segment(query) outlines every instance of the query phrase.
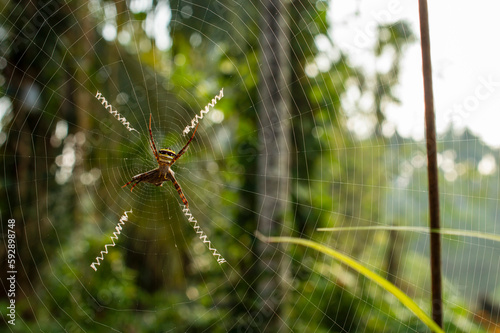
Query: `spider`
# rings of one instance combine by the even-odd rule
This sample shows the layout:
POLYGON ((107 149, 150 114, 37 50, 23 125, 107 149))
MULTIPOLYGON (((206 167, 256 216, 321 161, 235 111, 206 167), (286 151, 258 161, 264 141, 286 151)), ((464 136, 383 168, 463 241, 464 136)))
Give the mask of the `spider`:
POLYGON ((150 147, 156 159, 159 166, 155 169, 133 176, 131 181, 121 187, 127 187, 130 183, 134 183, 131 189, 131 192, 135 186, 141 182, 151 183, 157 186, 162 186, 164 181, 170 180, 173 184, 186 208, 189 206, 188 202, 182 191, 181 187, 176 180, 171 166, 184 154, 194 137, 199 124, 195 128, 192 136, 183 148, 176 154, 171 148, 163 148, 157 151, 151 128, 151 115, 150 113, 149 126, 150 142, 150 147))

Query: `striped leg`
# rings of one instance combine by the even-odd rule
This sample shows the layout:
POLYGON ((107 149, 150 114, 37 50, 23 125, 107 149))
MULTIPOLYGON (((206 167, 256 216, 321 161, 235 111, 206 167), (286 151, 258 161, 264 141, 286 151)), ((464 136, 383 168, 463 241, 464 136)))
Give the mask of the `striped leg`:
POLYGON ((153 152, 156 159, 158 163, 160 162, 157 150, 152 133, 151 126, 151 122, 152 114, 150 113, 149 125, 150 143, 150 147, 153 152))
POLYGON ((177 191, 182 201, 186 208, 188 208, 189 205, 187 200, 185 196, 182 191, 181 187, 180 186, 173 175, 172 173, 171 177, 169 177, 177 191))
POLYGON ((194 130, 193 134, 189 140, 181 150, 176 155, 173 159, 170 165, 173 165, 177 159, 178 159, 183 155, 190 143, 193 139, 194 137, 199 124, 197 124, 194 130))
POLYGON ((132 180, 126 184, 121 187, 123 188, 127 186, 133 182, 136 181, 135 185, 134 183, 131 189, 131 193, 132 191, 137 184, 141 182, 141 180, 137 180, 139 181, 132 179, 134 180, 132 180))
POLYGON ((161 174, 160 173, 159 168, 157 168, 141 174, 139 174, 133 177, 131 181, 122 186, 122 188, 127 186, 132 183, 134 183, 131 189, 131 193, 135 186, 137 185, 141 182, 145 182, 154 184, 159 187, 164 180, 160 178, 161 174))

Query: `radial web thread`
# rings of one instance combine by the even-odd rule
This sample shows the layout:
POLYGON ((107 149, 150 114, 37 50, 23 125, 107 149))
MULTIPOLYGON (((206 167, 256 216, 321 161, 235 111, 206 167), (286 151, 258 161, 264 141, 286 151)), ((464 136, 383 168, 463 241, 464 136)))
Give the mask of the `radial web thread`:
POLYGON ((223 95, 223 87, 218 94, 205 106, 205 108, 200 111, 200 115, 196 115, 192 120, 190 125, 189 125, 183 130, 183 134, 184 136, 189 133, 191 129, 195 128, 196 124, 198 123, 200 119, 203 119, 204 115, 210 111, 210 107, 214 107, 218 100, 222 99, 223 95))
POLYGON ((132 213, 132 210, 128 211, 125 211, 115 228, 116 231, 112 234, 114 235, 110 237, 112 243, 107 244, 104 246, 104 250, 100 252, 100 256, 96 257, 96 261, 91 264, 90 266, 96 271, 98 270, 97 269, 96 265, 100 267, 100 261, 104 261, 104 255, 109 253, 108 252, 108 247, 114 247, 115 245, 115 240, 117 241, 118 240, 118 236, 121 232, 126 221, 128 221, 128 217, 127 213, 132 213))
POLYGON ((99 100, 101 103, 108 111, 111 114, 120 122, 130 131, 134 131, 138 133, 139 133, 137 130, 131 127, 129 122, 126 119, 126 118, 121 115, 117 110, 113 110, 113 107, 99 91, 97 91, 95 98, 99 100))

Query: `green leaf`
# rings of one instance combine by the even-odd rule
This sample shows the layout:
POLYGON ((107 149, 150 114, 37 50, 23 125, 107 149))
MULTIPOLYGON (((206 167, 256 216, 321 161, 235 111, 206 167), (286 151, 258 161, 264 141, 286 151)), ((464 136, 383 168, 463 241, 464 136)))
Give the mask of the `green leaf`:
POLYGON ((377 230, 392 231, 390 230, 399 231, 407 231, 427 233, 431 232, 434 233, 439 233, 443 235, 462 236, 466 237, 470 237, 495 241, 500 242, 500 235, 492 234, 469 230, 451 229, 444 228, 438 229, 430 229, 427 227, 419 227, 397 226, 362 226, 358 227, 345 227, 323 228, 318 228, 317 231, 328 231, 332 232, 351 231, 360 231, 377 230))
POLYGON ((271 243, 290 243, 305 246, 314 249, 340 261, 376 283, 388 292, 392 294, 405 306, 411 311, 426 325, 434 332, 444 332, 413 300, 402 291, 390 282, 381 276, 367 268, 361 264, 347 256, 335 250, 315 242, 301 238, 287 237, 266 237, 256 230, 256 237, 264 242, 271 243))

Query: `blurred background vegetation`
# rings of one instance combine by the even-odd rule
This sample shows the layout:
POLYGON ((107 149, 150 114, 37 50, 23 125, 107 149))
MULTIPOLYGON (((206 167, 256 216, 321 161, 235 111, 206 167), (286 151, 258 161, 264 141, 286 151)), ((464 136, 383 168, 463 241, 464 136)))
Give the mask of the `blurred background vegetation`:
MULTIPOLYGON (((386 105, 399 102, 395 93, 405 47, 419 39, 405 21, 377 27, 379 41, 372 58, 382 57, 385 49, 395 50, 389 71, 372 75, 350 65, 349 57, 330 37, 329 11, 335 10, 335 1, 198 1, 58 1, 0 1, 1 141, 0 207, 3 233, 9 218, 16 218, 18 264, 17 322, 8 331, 85 332, 253 332, 257 331, 302 332, 422 332, 427 328, 394 298, 345 267, 310 250, 298 247, 262 245, 254 236, 255 229, 278 235, 309 238, 342 251, 393 282, 429 313, 430 303, 428 235, 405 232, 357 231, 339 233, 317 232, 318 227, 363 226, 425 226, 427 222, 425 144, 383 133, 386 105), (134 175, 156 167, 147 141, 149 112, 153 114, 153 133, 159 146, 180 149, 187 139, 180 134, 193 117, 223 87, 225 96, 202 122, 188 153, 176 163, 177 178, 190 202, 191 210, 228 263, 219 266, 183 217, 177 194, 169 183, 162 188, 141 184, 133 192, 120 188, 134 175), (95 272, 88 266, 108 241, 123 211, 133 209, 118 241, 95 272), (348 114, 341 100, 351 87, 374 98, 369 111, 348 114), (129 132, 93 97, 98 89, 140 133, 129 132), (362 139, 346 128, 350 117, 361 116, 373 119, 373 131, 362 139)), ((439 142, 443 226, 474 231, 477 219, 491 222, 481 231, 494 232, 499 176, 487 167, 496 164, 495 152, 468 132, 457 133, 450 130, 439 142)), ((497 318, 498 243, 446 236, 443 246, 445 277, 445 332, 494 331, 497 318)), ((8 299, 2 294, 0 308, 5 309, 8 299)), ((0 247, 0 256, 5 263, 6 247, 0 247)))

